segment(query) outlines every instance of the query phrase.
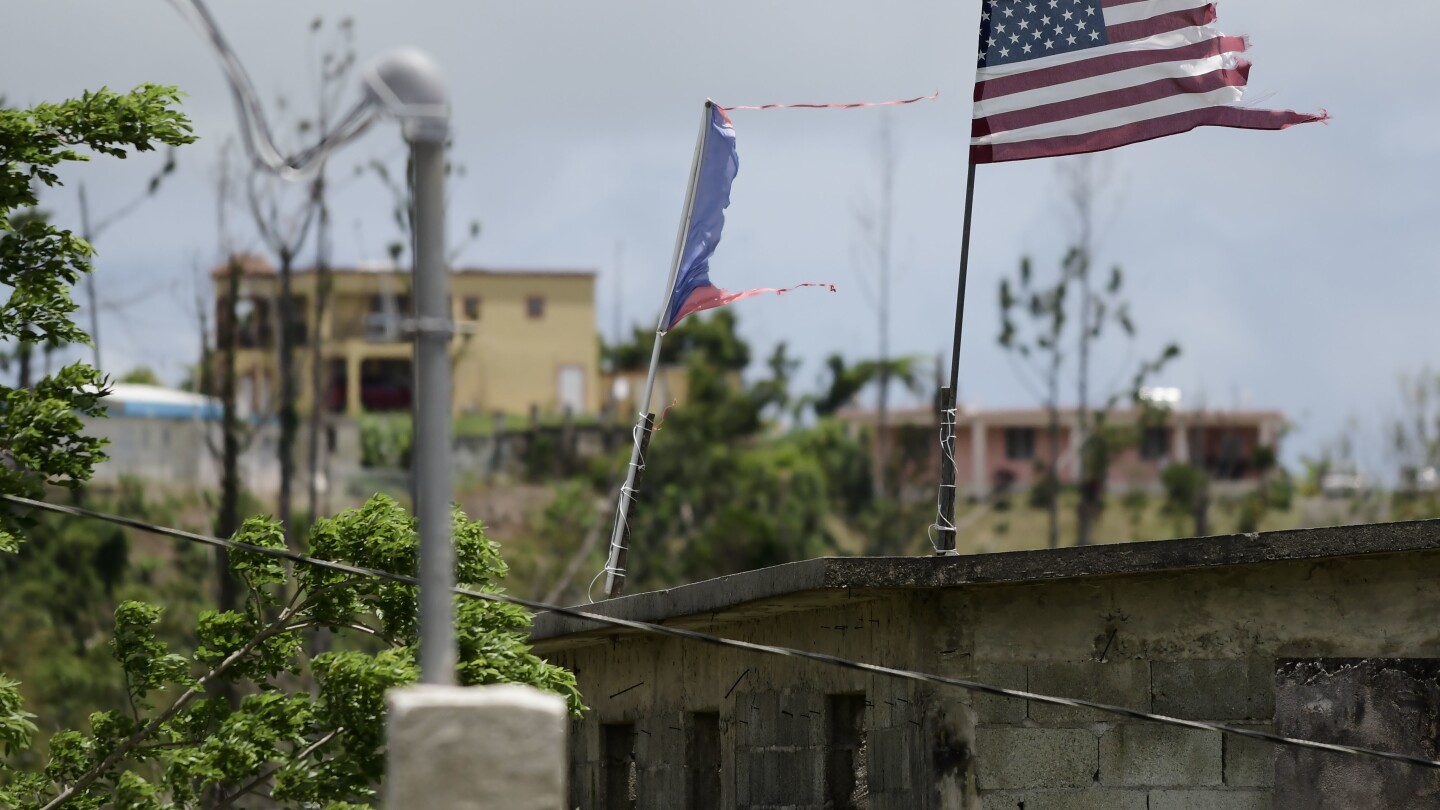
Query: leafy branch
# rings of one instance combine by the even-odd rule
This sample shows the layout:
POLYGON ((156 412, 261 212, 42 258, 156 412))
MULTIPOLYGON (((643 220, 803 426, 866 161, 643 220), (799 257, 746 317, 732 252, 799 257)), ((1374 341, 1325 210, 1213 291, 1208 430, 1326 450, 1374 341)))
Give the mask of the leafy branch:
MULTIPOLYGON (((25 810, 112 806, 143 810, 188 806, 201 799, 212 808, 233 807, 246 796, 260 795, 278 807, 368 806, 383 776, 385 693, 418 679, 415 586, 306 566, 291 570, 283 561, 251 551, 232 550, 229 568, 248 594, 241 610, 202 612, 195 631, 200 645, 189 655, 175 652, 156 636, 161 607, 130 601, 118 607, 111 651, 125 673, 138 717, 112 711, 92 714, 90 732, 64 731, 52 737, 47 763, 35 772, 18 773, 0 791, 0 805, 25 810), (303 633, 316 628, 329 628, 347 651, 307 656, 303 633), (215 692, 224 683, 243 696, 234 707, 215 692), (298 678, 314 682, 314 693, 285 689, 298 678), (147 702, 153 694, 170 695, 157 710, 147 702)), ((564 695, 575 713, 582 709, 573 675, 536 657, 528 647, 529 613, 510 605, 457 597, 458 681, 463 684, 526 683, 564 695)), ((316 523, 308 541, 313 554, 320 559, 414 576, 418 564, 418 541, 414 519, 387 497, 377 496, 362 507, 316 523)), ((496 546, 479 525, 455 511, 456 580, 470 588, 497 592, 507 569, 496 546)), ((12 687, 0 682, 0 741, 16 751, 28 746, 32 728, 12 687)), ((285 549, 282 526, 270 518, 251 518, 236 535, 237 542, 264 548, 285 549)))

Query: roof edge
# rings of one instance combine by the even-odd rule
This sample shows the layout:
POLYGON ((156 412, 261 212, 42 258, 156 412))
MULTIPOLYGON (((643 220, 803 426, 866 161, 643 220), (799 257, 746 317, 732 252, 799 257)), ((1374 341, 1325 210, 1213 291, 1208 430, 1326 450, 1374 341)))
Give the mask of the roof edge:
MULTIPOLYGON (((817 590, 951 588, 983 585, 1033 583, 1083 578, 1130 575, 1295 561, 1334 559, 1358 556, 1440 550, 1440 519, 1346 526, 959 556, 817 558, 624 597, 582 607, 585 611, 609 617, 657 623, 693 616, 716 613, 747 604, 817 590)), ((593 622, 542 612, 535 617, 530 640, 537 642, 600 631, 593 622)))

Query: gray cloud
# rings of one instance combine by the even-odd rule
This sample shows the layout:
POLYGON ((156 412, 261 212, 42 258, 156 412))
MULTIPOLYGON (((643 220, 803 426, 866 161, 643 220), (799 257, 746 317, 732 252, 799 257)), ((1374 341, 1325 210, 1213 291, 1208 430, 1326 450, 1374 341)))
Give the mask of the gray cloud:
MULTIPOLYGON (((626 319, 648 322, 659 303, 700 103, 707 95, 727 103, 894 98, 942 90, 938 101, 892 111, 900 152, 896 232, 902 275, 895 294, 897 350, 930 354, 948 350, 956 273, 976 4, 925 0, 734 0, 719 7, 675 0, 487 2, 215 2, 214 10, 264 93, 304 97, 309 18, 342 13, 356 17, 362 58, 403 43, 428 49, 448 72, 455 92, 456 156, 470 171, 452 192, 454 227, 478 217, 486 231, 466 261, 513 266, 585 266, 601 268, 601 329, 611 329, 613 246, 623 241, 626 319)), ((1335 121, 1279 133, 1201 131, 1110 153, 1121 189, 1103 260, 1127 268, 1145 349, 1175 338, 1187 352, 1168 380, 1214 403, 1282 407, 1303 421, 1289 455, 1312 450, 1337 430, 1348 413, 1374 414, 1389 400, 1396 373, 1428 362, 1440 276, 1435 272, 1433 219, 1440 206, 1434 171, 1440 105, 1431 80, 1440 62, 1427 40, 1440 15, 1432 1, 1402 0, 1386 4, 1384 48, 1356 28, 1357 15, 1328 2, 1222 0, 1221 28, 1254 37, 1252 97, 1268 106, 1332 110, 1335 121)), ((7 8, 0 91, 22 103, 150 81, 181 85, 203 142, 182 154, 182 173, 159 198, 99 244, 102 287, 110 298, 165 283, 150 303, 104 321, 116 366, 155 362, 173 377, 192 358, 191 268, 217 259, 212 174, 220 145, 235 127, 219 72, 203 45, 161 0, 108 3, 50 0, 7 8)), ((874 184, 871 144, 880 111, 736 113, 742 165, 725 240, 713 264, 717 283, 734 288, 819 280, 839 283, 839 294, 811 292, 739 304, 744 328, 762 345, 786 339, 812 360, 834 350, 857 356, 873 344, 873 317, 856 278, 851 211, 874 184)), ((1048 269, 1064 251, 1052 162, 981 167, 962 385, 965 397, 992 405, 1025 403, 1029 397, 994 344, 996 282, 1026 252, 1048 269)), ((374 258, 393 236, 385 193, 372 179, 353 180, 337 207, 336 248, 341 261, 374 258)), ((80 172, 100 208, 128 198, 155 164, 139 160, 96 164, 80 172)), ((370 157, 398 155, 399 134, 383 126, 334 161, 338 175, 370 157)), ((61 216, 74 216, 72 188, 45 202, 61 216)))

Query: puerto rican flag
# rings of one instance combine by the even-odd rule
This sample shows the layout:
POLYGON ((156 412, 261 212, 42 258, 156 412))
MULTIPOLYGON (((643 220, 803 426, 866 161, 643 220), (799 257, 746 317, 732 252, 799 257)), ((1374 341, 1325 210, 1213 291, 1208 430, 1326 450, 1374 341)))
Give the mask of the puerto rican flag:
MULTIPOLYGON (((664 331, 668 332, 689 314, 726 305, 735 301, 765 293, 786 293, 789 289, 763 288, 731 293, 714 285, 709 278, 709 264, 721 237, 734 180, 738 173, 739 165, 735 131, 732 122, 720 106, 709 103, 709 124, 703 131, 689 223, 684 239, 679 266, 666 310, 664 331)), ((834 291, 833 285, 800 284, 795 286, 825 286, 834 291)))

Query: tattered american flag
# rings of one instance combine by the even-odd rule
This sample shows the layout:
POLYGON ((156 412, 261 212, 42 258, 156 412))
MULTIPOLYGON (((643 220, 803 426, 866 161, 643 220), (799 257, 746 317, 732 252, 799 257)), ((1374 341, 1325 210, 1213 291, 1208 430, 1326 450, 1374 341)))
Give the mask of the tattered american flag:
POLYGON ((1223 35, 1214 28, 1216 5, 1198 0, 983 0, 971 148, 973 163, 987 163, 1093 152, 1183 132, 1205 125, 1272 130, 1325 119, 1327 115, 1239 107, 1251 64, 1239 55, 1247 49, 1244 38, 1223 35))

